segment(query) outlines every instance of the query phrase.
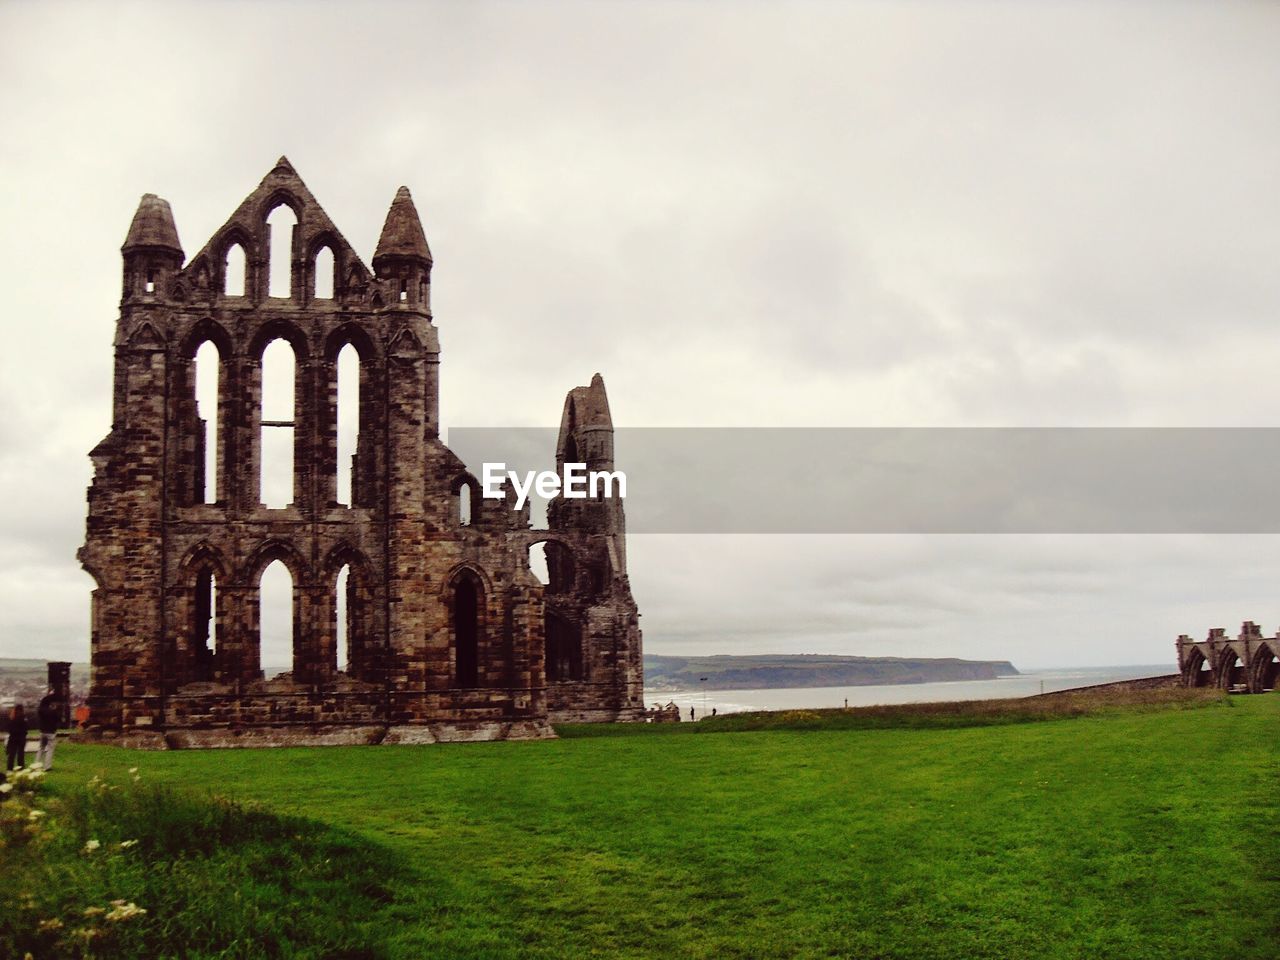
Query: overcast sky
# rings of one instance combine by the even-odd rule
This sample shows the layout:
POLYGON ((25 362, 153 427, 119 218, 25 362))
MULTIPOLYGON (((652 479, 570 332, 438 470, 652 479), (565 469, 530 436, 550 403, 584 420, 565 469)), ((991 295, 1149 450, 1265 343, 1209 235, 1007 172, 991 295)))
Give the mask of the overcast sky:
MULTIPOLYGON (((555 426, 566 390, 602 372, 619 426, 1280 426, 1280 5, 1260 3, 408 3, 0 4, 0 324, 0 655, 87 659, 90 578, 77 568, 92 448, 110 428, 111 347, 120 283, 119 248, 142 192, 170 200, 187 254, 195 252, 284 153, 367 263, 396 186, 411 187, 434 253, 433 304, 442 342, 442 416, 445 426, 555 426)), ((836 537, 633 536, 629 567, 650 653, 810 652, 1011 658, 1018 666, 1173 662, 1173 637, 1256 619, 1271 633, 1280 625, 1280 559, 1276 537, 836 537)))

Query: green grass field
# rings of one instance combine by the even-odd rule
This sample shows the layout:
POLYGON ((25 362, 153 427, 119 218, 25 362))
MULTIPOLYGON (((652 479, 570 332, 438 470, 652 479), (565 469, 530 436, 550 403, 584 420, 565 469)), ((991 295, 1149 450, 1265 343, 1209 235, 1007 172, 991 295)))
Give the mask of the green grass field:
MULTIPOLYGON (((171 884, 153 882, 186 863, 196 892, 217 876, 216 899, 190 914, 217 913, 218 902, 245 921, 206 935, 227 949, 219 955, 179 922, 172 930, 173 956, 352 956, 416 958, 616 957, 747 958, 1258 958, 1280 957, 1280 695, 1159 704, 1059 719, 968 726, 957 714, 944 722, 835 729, 804 714, 787 727, 713 733, 713 727, 648 728, 570 729, 561 741, 433 746, 143 753, 65 744, 47 781, 51 820, 82 812, 64 854, 91 832, 147 832, 146 818, 106 806, 87 821, 79 786, 95 775, 121 787, 118 798, 156 786, 259 802, 263 810, 241 816, 301 818, 226 829, 242 850, 212 865, 193 866, 224 848, 182 839, 221 821, 193 810, 142 858, 152 888, 125 870, 118 880, 149 914, 135 921, 138 936, 177 908, 171 884), (274 924, 295 932, 254 947, 274 924), (252 911, 234 887, 251 886, 252 911)), ((10 926, 45 910, 76 910, 76 881, 31 877, 67 886, 57 904, 3 908, 10 926)))

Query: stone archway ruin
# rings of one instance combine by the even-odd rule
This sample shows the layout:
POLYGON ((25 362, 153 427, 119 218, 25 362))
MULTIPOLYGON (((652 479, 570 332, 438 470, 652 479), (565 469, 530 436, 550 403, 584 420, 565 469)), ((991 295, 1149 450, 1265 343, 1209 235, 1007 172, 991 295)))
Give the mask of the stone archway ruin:
MULTIPOLYGON (((512 501, 478 501, 476 480, 439 438, 438 403, 440 347, 430 303, 432 256, 411 195, 402 186, 391 204, 369 269, 283 156, 198 253, 187 260, 167 201, 145 194, 125 240, 111 430, 90 454, 94 470, 82 564, 95 575, 89 735, 138 746, 391 742, 551 736, 550 719, 635 720, 643 717, 640 630, 625 567, 625 528, 620 500, 553 510, 548 531, 534 531, 512 501), (293 580, 293 666, 280 676, 265 677, 258 649, 259 579, 273 560, 286 564, 293 580), (349 493, 339 498, 338 362, 348 343, 358 353, 358 435, 349 458, 349 493), (577 631, 589 676, 548 677, 545 663, 547 610, 577 631), (528 545, 551 537, 589 572, 561 578, 550 594, 529 572, 528 545), (261 493, 264 433, 289 436, 293 470, 287 493, 268 506, 261 493), (282 339, 293 353, 293 402, 264 412, 264 353, 282 339), (197 352, 210 341, 216 349, 216 404, 200 409, 196 387, 197 352), (294 223, 271 234, 267 220, 284 206, 294 223), (459 493, 473 494, 465 524, 459 516, 459 493), (345 576, 345 615, 339 624, 339 574, 345 576), (339 634, 345 634, 347 661, 339 670, 339 634)), ((612 468, 612 428, 603 381, 597 376, 567 396, 558 450, 612 468)))
POLYGON ((1259 693, 1275 689, 1280 669, 1280 634, 1274 637, 1263 636, 1261 628, 1252 621, 1245 621, 1237 638, 1228 637, 1222 628, 1211 629, 1205 641, 1197 641, 1184 634, 1176 640, 1179 669, 1182 685, 1189 687, 1211 686, 1236 692, 1259 693))

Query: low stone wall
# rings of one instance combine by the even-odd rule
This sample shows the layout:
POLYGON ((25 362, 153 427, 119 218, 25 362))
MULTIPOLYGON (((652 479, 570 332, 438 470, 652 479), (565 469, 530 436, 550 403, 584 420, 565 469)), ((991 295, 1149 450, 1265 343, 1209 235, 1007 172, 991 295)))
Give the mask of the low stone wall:
POLYGON ((1178 673, 1120 681, 1077 687, 1040 694, 1035 694, 1028 698, 1049 698, 1095 691, 1100 692, 1109 690, 1118 691, 1143 690, 1173 688, 1181 686, 1181 679, 1178 673))

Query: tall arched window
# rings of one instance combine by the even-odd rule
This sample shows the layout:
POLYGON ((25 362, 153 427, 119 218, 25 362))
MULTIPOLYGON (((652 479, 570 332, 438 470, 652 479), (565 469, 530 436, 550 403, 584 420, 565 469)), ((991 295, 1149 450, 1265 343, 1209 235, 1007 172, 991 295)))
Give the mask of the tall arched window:
POLYGON ((472 499, 472 491, 470 485, 464 482, 460 486, 457 493, 458 499, 458 517, 459 525, 464 526, 469 526, 472 522, 472 512, 473 508, 472 499))
POLYGON ((294 665, 293 578, 287 566, 281 560, 275 560, 264 569, 259 584, 259 664, 265 676, 270 677, 292 670, 294 665))
POLYGON ((314 299, 330 299, 334 298, 335 282, 335 260, 333 251, 326 245, 320 249, 315 256, 313 266, 314 288, 314 299))
POLYGON ((452 617, 454 632, 456 663, 456 681, 458 687, 477 687, 479 680, 479 652, 480 612, 482 605, 482 588, 475 575, 463 574, 454 583, 452 602, 452 617))
POLYGON ((224 295, 241 297, 246 294, 247 261, 245 251, 241 244, 236 243, 228 248, 224 265, 224 295))
POLYGON ((293 501, 294 459, 295 358, 292 345, 282 337, 268 343, 262 357, 261 459, 260 489, 262 503, 269 508, 285 508, 293 501))
POLYGON ((195 586, 191 647, 194 660, 192 673, 195 679, 205 681, 213 679, 213 663, 218 649, 217 596, 216 578, 212 570, 206 567, 197 574, 195 586))
POLYGON ((335 593, 336 629, 335 633, 336 649, 336 667, 338 671, 347 672, 350 663, 351 623, 349 598, 350 564, 342 566, 336 578, 335 593))
POLYGON ((354 461, 358 449, 360 410, 360 354, 353 344, 349 343, 337 355, 337 464, 336 495, 338 503, 350 506, 354 504, 354 461))
POLYGON ((267 220, 270 256, 269 269, 269 296, 276 298, 287 298, 292 296, 292 274, 293 240, 298 218, 287 204, 280 204, 270 214, 267 220))
POLYGON ((196 501, 202 503, 213 503, 217 502, 219 465, 219 437, 218 406, 221 357, 218 348, 212 341, 206 340, 197 350, 195 356, 195 379, 194 388, 198 421, 197 428, 201 432, 197 439, 197 447, 200 454, 200 462, 197 467, 197 476, 200 481, 195 492, 196 501))

